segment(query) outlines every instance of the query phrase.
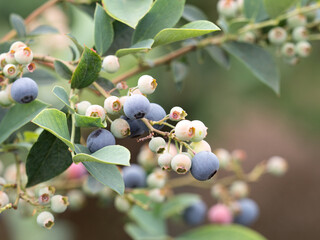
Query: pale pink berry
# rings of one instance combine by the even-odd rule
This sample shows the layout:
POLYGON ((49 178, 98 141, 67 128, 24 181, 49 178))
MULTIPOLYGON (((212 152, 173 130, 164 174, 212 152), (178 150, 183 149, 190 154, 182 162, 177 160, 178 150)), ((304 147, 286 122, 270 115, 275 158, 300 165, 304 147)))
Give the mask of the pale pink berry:
POLYGON ((239 8, 238 3, 234 0, 219 0, 217 6, 218 13, 224 17, 228 18, 232 18, 235 17, 239 8))
POLYGON ((19 72, 16 66, 12 64, 8 64, 4 67, 3 72, 3 73, 6 77, 11 78, 15 78, 18 74, 19 72))
POLYGON ((189 141, 194 137, 195 133, 195 129, 193 126, 191 121, 187 120, 183 120, 179 122, 178 123, 175 128, 175 133, 177 137, 178 138, 183 141, 189 141))
POLYGON ((99 105, 92 105, 88 107, 86 112, 86 116, 93 117, 100 117, 103 122, 105 119, 105 112, 104 108, 99 105))
POLYGON ((194 120, 193 122, 192 120, 192 126, 194 127, 195 131, 195 133, 191 140, 191 141, 195 142, 199 142, 204 139, 207 135, 207 127, 203 124, 204 123, 198 120, 194 120))
POLYGON ((157 86, 156 78, 155 80, 152 76, 146 75, 144 75, 140 77, 138 81, 138 87, 141 92, 141 93, 146 94, 152 94, 155 90, 157 86))
POLYGON ((221 149, 216 149, 214 152, 219 160, 219 164, 222 168, 226 168, 229 167, 231 160, 232 159, 231 154, 227 150, 220 148, 221 149))
POLYGON ((10 48, 10 52, 11 50, 16 51, 18 50, 18 49, 27 47, 28 46, 24 43, 20 41, 15 41, 17 42, 12 43, 10 48))
POLYGON ((104 102, 104 109, 105 109, 107 113, 111 114, 115 114, 119 112, 122 108, 122 106, 121 102, 119 98, 115 96, 111 96, 107 98, 106 98, 104 102))
POLYGON ((266 167, 267 171, 272 174, 277 176, 281 176, 286 173, 287 169, 288 169, 288 165, 285 159, 281 157, 277 156, 272 156, 268 161, 266 167))
POLYGON ((165 184, 167 179, 167 173, 163 171, 160 169, 155 169, 152 173, 148 175, 147 180, 147 185, 152 188, 160 188, 164 187, 165 184))
POLYGON ((178 154, 172 158, 171 163, 171 168, 176 172, 179 174, 184 174, 190 170, 191 166, 191 161, 190 157, 185 154, 178 154))
POLYGON ((114 73, 118 71, 120 67, 119 61, 118 57, 117 57, 113 55, 109 55, 104 58, 102 63, 102 67, 106 72, 110 73, 114 73))
POLYGON ((166 196, 165 195, 165 191, 161 189, 157 188, 150 190, 148 194, 149 197, 151 201, 158 203, 160 203, 164 202, 166 196))
POLYGON ((81 178, 88 173, 87 172, 87 171, 85 167, 84 167, 82 163, 76 164, 74 163, 73 162, 67 170, 66 173, 67 178, 70 179, 77 179, 81 178))
POLYGON ((128 86, 126 82, 124 81, 120 81, 122 82, 117 83, 116 88, 120 90, 124 90, 128 88, 128 86))
POLYGON ((21 64, 26 65, 32 62, 33 58, 33 53, 29 47, 24 47, 26 48, 19 48, 14 54, 15 59, 17 63, 21 64))
POLYGON ((160 167, 164 170, 171 170, 171 161, 173 157, 173 155, 167 152, 164 153, 160 155, 159 155, 158 159, 158 163, 160 167))
POLYGON ((312 48, 310 43, 306 41, 301 41, 296 44, 296 52, 299 57, 304 57, 304 58, 309 56, 311 52, 312 48))
POLYGON ((226 205, 222 204, 216 204, 209 209, 208 214, 208 220, 212 223, 223 224, 225 224, 223 225, 232 223, 233 219, 232 213, 230 210, 226 205))
POLYGON ((1 208, 8 204, 9 202, 9 198, 7 194, 5 192, 1 191, 0 192, 0 208, 1 208))
POLYGON ((49 212, 46 211, 42 212, 38 215, 37 220, 38 225, 39 225, 45 228, 50 229, 53 227, 54 223, 54 216, 49 212))
POLYGON ((181 107, 175 106, 177 107, 173 107, 170 111, 170 112, 169 116, 170 120, 174 121, 178 121, 184 119, 187 115, 187 114, 181 107))

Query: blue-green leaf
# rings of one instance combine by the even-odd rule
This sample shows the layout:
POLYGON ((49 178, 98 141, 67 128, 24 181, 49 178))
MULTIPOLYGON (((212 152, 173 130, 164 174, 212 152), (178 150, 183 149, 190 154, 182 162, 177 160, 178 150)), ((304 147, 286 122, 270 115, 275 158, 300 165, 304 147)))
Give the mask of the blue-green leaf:
POLYGON ((78 127, 98 127, 105 128, 106 126, 107 125, 103 123, 100 117, 91 117, 77 114, 76 112, 75 115, 75 119, 77 128, 78 127))
POLYGON ((55 60, 54 63, 55 70, 58 74, 58 75, 67 80, 70 80, 72 76, 72 72, 67 65, 62 62, 58 60, 55 60))
POLYGON ((10 22, 12 26, 16 31, 18 36, 24 38, 22 37, 26 37, 26 27, 23 19, 20 15, 16 14, 10 14, 10 22))
POLYGON ((184 8, 184 11, 182 17, 188 21, 193 22, 191 21, 203 20, 207 20, 207 17, 202 10, 195 6, 194 5, 186 4, 184 8))
POLYGON ((46 34, 55 34, 60 32, 55 28, 51 26, 47 25, 40 25, 29 33, 27 34, 30 36, 34 36, 46 34))
POLYGON ((52 92, 53 92, 56 97, 67 106, 69 110, 73 113, 75 112, 74 109, 71 108, 69 100, 69 97, 67 93, 63 87, 59 86, 55 86, 52 92))
POLYGON ((274 18, 278 16, 287 10, 292 6, 298 2, 300 0, 280 0, 282 1, 274 0, 264 0, 264 2, 265 8, 271 18, 274 18))
POLYGON ((246 18, 251 19, 257 22, 263 21, 264 20, 268 18, 268 15, 265 9, 264 5, 263 0, 244 0, 244 14, 246 18))
POLYGON ((133 45, 129 48, 126 48, 120 49, 116 52, 116 56, 121 57, 130 54, 142 52, 146 52, 151 49, 152 45, 153 45, 154 41, 153 39, 146 39, 148 40, 144 40, 133 45))

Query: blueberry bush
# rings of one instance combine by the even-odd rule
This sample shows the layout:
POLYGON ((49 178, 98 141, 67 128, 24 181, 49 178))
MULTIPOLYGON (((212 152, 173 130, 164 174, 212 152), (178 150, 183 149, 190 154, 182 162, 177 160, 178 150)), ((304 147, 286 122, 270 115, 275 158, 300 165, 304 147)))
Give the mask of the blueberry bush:
POLYGON ((0 104, 2 109, 0 127, 0 159, 10 158, 9 162, 0 160, 0 213, 16 210, 34 219, 35 223, 47 229, 54 227, 54 216, 67 210, 76 210, 82 207, 88 195, 93 195, 105 201, 113 201, 116 209, 128 215, 130 221, 124 224, 125 231, 134 239, 218 239, 261 240, 266 238, 248 227, 259 217, 259 205, 249 197, 249 183, 258 181, 263 174, 282 175, 288 170, 286 160, 278 156, 273 156, 257 165, 249 172, 245 172, 242 166, 247 154, 242 150, 213 149, 205 139, 210 131, 202 121, 189 119, 183 107, 172 103, 172 109, 165 109, 157 103, 152 103, 148 98, 164 80, 145 74, 147 70, 166 65, 173 75, 178 90, 187 74, 188 64, 184 56, 193 51, 207 52, 214 61, 226 69, 230 68, 230 56, 239 60, 256 78, 274 91, 276 95, 280 95, 280 75, 274 57, 279 57, 292 66, 311 54, 312 46, 311 41, 320 40, 319 1, 297 0, 219 0, 216 7, 220 17, 215 23, 208 21, 202 10, 181 0, 137 0, 133 1, 101 0, 49 0, 34 11, 25 19, 14 13, 9 16, 13 29, 0 39, 0 104), (64 50, 71 51, 70 59, 59 59, 50 55, 43 55, 33 51, 35 39, 47 34, 58 34, 57 28, 44 24, 29 32, 28 24, 42 15, 45 10, 58 4, 71 4, 87 12, 94 19, 94 45, 92 49, 77 41, 77 36, 66 34, 72 44, 64 50), (67 81, 67 87, 55 86, 51 91, 64 106, 58 109, 38 99, 38 75, 54 73, 67 81), (212 197, 212 206, 207 206, 198 193, 176 193, 175 189, 184 186, 207 188, 212 197), (172 236, 167 227, 167 219, 178 219, 191 226, 191 230, 179 236, 172 236), (132 143, 145 142, 135 161, 123 142, 123 138, 131 138, 132 143), (97 102, 82 97, 84 89, 99 97, 97 102), (130 54, 134 60, 129 68, 123 67, 122 59, 130 54), (126 83, 129 78, 136 78, 133 86, 126 83), (211 225, 201 225, 207 218, 211 225), (162 51, 170 45, 170 52, 162 51), (220 172, 226 172, 226 176, 220 177, 220 172), (26 125, 34 130, 25 130, 26 125))

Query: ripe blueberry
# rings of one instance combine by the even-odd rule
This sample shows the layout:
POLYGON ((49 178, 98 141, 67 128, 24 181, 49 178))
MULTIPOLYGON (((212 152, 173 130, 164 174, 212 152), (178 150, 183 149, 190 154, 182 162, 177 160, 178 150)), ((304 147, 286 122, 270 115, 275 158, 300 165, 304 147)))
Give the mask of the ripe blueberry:
MULTIPOLYGON (((150 109, 149 111, 145 116, 146 119, 154 121, 159 121, 166 117, 166 113, 164 109, 158 104, 154 103, 150 103, 150 109)), ((160 129, 165 125, 163 125, 156 124, 152 126, 156 129, 160 129)))
POLYGON ((203 151, 198 153, 197 153, 192 159, 191 173, 194 178, 200 181, 203 181, 208 180, 213 177, 218 170, 219 168, 219 161, 215 154, 212 153, 207 151, 203 151))
POLYGON ((17 80, 12 84, 11 89, 11 97, 17 102, 23 104, 28 103, 36 99, 38 95, 38 86, 36 83, 36 82, 29 78, 25 77, 24 77, 17 80))
POLYGON ((121 119, 123 119, 127 121, 130 127, 130 137, 137 137, 145 133, 145 129, 146 127, 144 123, 141 120, 137 119, 129 119, 129 118, 125 116, 121 116, 121 119))
POLYGON ((129 96, 124 104, 123 109, 126 116, 131 119, 139 119, 145 117, 145 115, 149 112, 150 108, 150 103, 148 99, 142 95, 138 94, 134 94, 136 95, 129 96))
POLYGON ((136 164, 132 164, 132 165, 128 167, 124 167, 122 172, 123 174, 123 178, 125 185, 126 188, 141 188, 146 186, 146 173, 144 169, 138 165, 136 164))
POLYGON ((105 129, 98 129, 92 132, 91 132, 87 139, 87 146, 91 153, 95 152, 104 147, 111 145, 115 145, 115 139, 111 132, 105 129))
POLYGON ((236 216, 235 215, 234 222, 236 223, 244 225, 250 225, 258 218, 259 214, 259 208, 255 201, 251 200, 253 199, 243 198, 245 199, 242 199, 237 202, 239 205, 240 209, 240 213, 236 216))
POLYGON ((207 209, 207 205, 201 200, 199 200, 199 201, 193 204, 184 210, 183 214, 183 218, 186 223, 190 225, 198 225, 204 222, 206 214, 207 209))

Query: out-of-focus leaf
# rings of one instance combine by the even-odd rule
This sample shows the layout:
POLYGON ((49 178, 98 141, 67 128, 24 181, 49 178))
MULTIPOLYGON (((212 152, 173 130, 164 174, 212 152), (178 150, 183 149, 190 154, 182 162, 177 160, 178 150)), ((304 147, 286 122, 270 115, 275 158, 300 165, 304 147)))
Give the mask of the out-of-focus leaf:
POLYGON ((26 37, 26 26, 25 26, 23 18, 20 15, 16 14, 10 14, 10 22, 12 26, 16 31, 18 35, 18 36, 23 38, 26 37))
POLYGON ((228 70, 229 68, 230 70, 230 60, 228 54, 222 49, 218 46, 214 45, 210 45, 210 46, 205 47, 205 49, 213 60, 221 66, 228 70))
POLYGON ((121 57, 130 54, 142 52, 146 52, 151 49, 152 45, 154 42, 154 40, 152 39, 146 39, 148 40, 144 40, 133 45, 129 48, 126 48, 120 49, 116 52, 116 56, 119 57, 121 57))
POLYGON ((202 10, 195 6, 190 4, 186 4, 184 8, 183 14, 182 17, 188 21, 193 22, 191 21, 203 20, 207 20, 207 16, 205 14, 202 10))

